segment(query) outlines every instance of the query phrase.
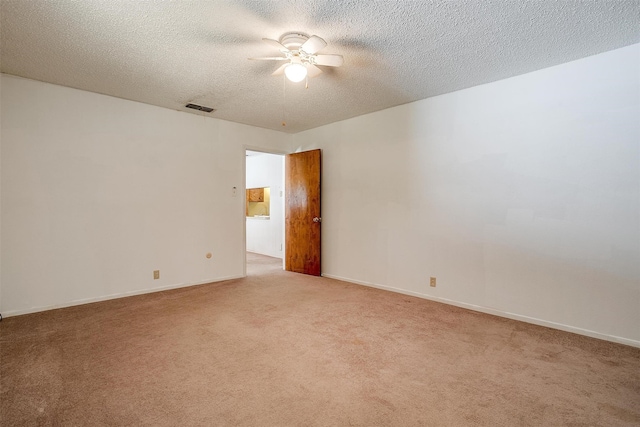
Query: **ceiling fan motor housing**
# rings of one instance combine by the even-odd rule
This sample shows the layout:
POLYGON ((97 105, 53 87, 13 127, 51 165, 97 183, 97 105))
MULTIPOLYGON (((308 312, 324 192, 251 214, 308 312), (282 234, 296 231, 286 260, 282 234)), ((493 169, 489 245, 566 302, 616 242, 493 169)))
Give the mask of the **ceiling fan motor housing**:
POLYGON ((280 39, 280 43, 292 51, 297 50, 309 39, 309 36, 303 33, 295 32, 291 32, 289 33, 285 33, 280 39))

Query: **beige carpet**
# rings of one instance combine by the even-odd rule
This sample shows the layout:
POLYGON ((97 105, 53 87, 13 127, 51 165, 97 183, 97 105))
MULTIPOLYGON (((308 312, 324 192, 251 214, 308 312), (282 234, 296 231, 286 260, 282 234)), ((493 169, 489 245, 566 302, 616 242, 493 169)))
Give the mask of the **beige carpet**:
POLYGON ((640 349, 629 347, 495 317, 411 297, 332 280, 280 271, 280 260, 251 254, 248 278, 9 318, 0 322, 0 425, 101 426, 376 426, 640 426, 640 349))

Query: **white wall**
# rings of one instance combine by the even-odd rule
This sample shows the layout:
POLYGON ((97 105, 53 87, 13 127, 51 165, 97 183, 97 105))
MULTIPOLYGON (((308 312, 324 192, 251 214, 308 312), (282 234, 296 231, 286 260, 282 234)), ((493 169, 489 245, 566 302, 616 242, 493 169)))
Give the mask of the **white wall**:
POLYGON ((640 345, 640 89, 639 44, 552 68, 363 116, 293 136, 4 75, 0 79, 0 221, 0 313, 9 315, 80 302, 242 275, 244 203, 242 167, 245 146, 286 152, 291 142, 299 149, 323 148, 323 270, 324 274, 619 341, 640 345), (428 287, 428 276, 438 277, 438 287, 428 287), (161 270, 161 280, 152 280, 153 269, 161 270))
POLYGON ((397 290, 599 337, 640 345, 640 97, 639 82, 640 44, 543 70, 366 115, 294 135, 294 145, 300 150, 323 148, 323 275, 397 290), (429 276, 437 276, 437 288, 429 288, 429 276))
POLYGON ((9 315, 117 296, 242 276, 244 269, 244 144, 285 151, 291 136, 281 133, 170 110, 49 84, 1 75, 1 255, 2 315, 9 315), (160 270, 160 280, 153 280, 152 270, 160 270))
POLYGON ((280 155, 268 154, 263 154, 246 157, 246 188, 270 187, 270 219, 266 220, 250 218, 246 218, 246 245, 248 251, 278 258, 283 258, 284 226, 284 157, 280 155))

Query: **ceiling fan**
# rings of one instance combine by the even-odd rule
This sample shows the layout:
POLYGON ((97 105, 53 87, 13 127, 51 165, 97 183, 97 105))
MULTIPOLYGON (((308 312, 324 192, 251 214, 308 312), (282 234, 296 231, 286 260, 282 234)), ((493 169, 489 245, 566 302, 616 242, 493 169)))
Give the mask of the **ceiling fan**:
POLYGON ((314 77, 322 73, 322 70, 316 65, 338 67, 342 65, 344 61, 342 55, 328 54, 318 54, 316 53, 328 45, 325 40, 315 35, 309 36, 296 32, 283 34, 279 41, 267 38, 261 39, 266 43, 276 48, 286 56, 252 58, 248 59, 255 60, 264 60, 287 61, 271 74, 275 76, 284 74, 291 82, 299 82, 308 77, 314 77))

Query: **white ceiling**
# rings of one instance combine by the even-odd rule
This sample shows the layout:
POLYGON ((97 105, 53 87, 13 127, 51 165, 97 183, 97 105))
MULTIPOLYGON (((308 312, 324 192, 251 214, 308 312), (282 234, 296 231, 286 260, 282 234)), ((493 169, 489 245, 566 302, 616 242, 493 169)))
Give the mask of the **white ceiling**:
POLYGON ((201 115, 205 113, 184 108, 190 102, 218 109, 208 116, 293 133, 397 105, 513 76, 640 42, 640 0, 542 0, 528 1, 506 0, 425 1, 325 0, 150 1, 136 0, 1 0, 1 72, 201 115), (319 53, 343 54, 345 61, 343 68, 323 68, 325 72, 309 82, 309 88, 288 82, 283 92, 283 78, 269 75, 281 63, 250 60, 246 58, 279 54, 260 40, 264 37, 279 39, 283 33, 297 31, 324 38, 329 45, 319 53))

